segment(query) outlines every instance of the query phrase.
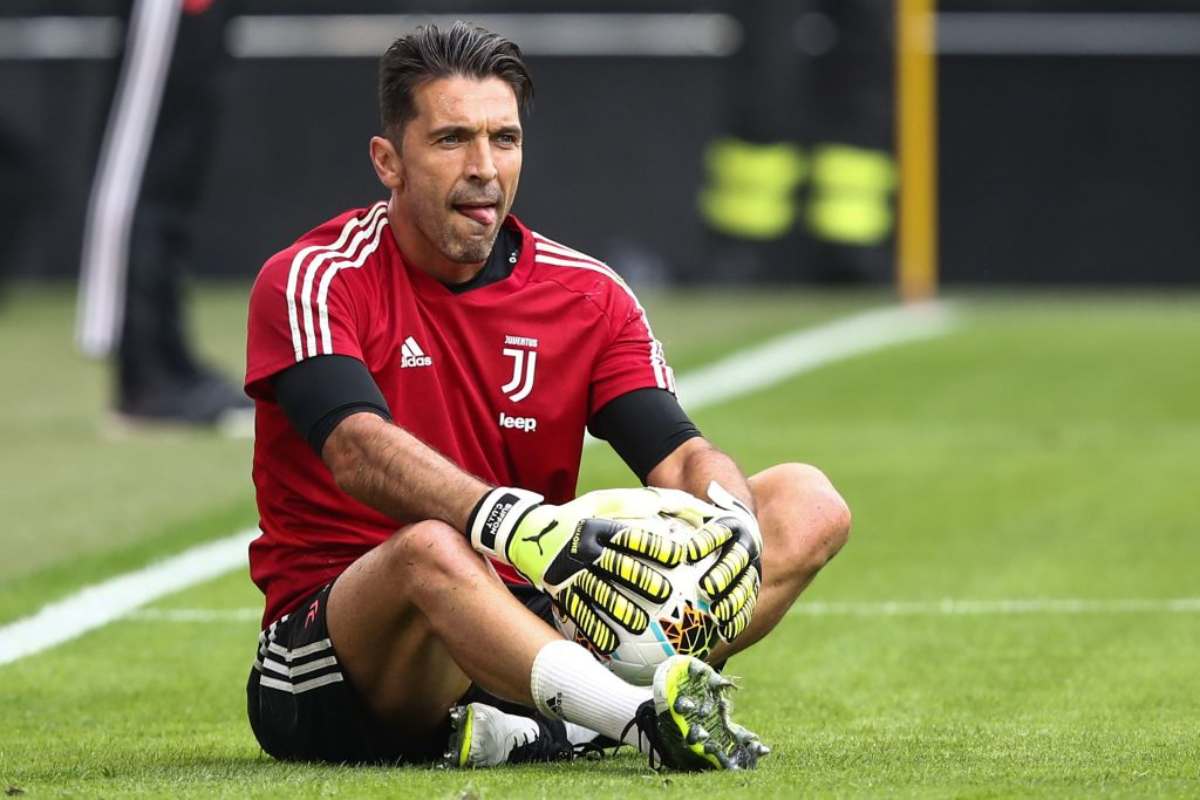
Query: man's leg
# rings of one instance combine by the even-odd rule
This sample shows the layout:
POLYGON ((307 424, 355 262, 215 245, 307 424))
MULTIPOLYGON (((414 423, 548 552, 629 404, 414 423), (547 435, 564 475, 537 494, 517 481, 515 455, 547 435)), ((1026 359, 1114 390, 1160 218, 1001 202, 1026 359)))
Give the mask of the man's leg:
POLYGON ((409 527, 358 560, 339 577, 332 591, 327 614, 331 639, 353 683, 377 716, 418 726, 440 723, 447 708, 467 690, 474 672, 488 691, 507 700, 532 705, 528 682, 534 655, 546 644, 561 637, 543 621, 535 617, 507 591, 458 532, 440 523, 424 522, 409 527))
POLYGON ((850 512, 845 502, 823 473, 814 467, 802 464, 784 464, 769 468, 749 478, 764 542, 762 558, 763 582, 753 618, 746 630, 730 645, 721 645, 715 648, 709 660, 717 664, 758 641, 777 625, 799 595, 811 582, 822 567, 837 554, 848 538, 851 520, 850 512))
POLYGON ((632 735, 636 742, 644 735, 664 763, 678 769, 751 767, 767 751, 753 734, 730 721, 725 696, 732 685, 701 662, 683 656, 667 660, 655 675, 654 688, 630 686, 605 668, 582 646, 565 640, 510 593, 458 532, 443 523, 428 521, 409 526, 354 563, 335 581, 325 610, 328 633, 342 669, 375 718, 394 725, 395 735, 408 750, 426 754, 444 742, 450 708, 472 680, 494 695, 533 706, 549 718, 567 721, 617 740, 632 735))
POLYGON ((439 522, 422 522, 408 527, 355 562, 335 581, 326 612, 330 638, 344 670, 373 713, 416 741, 444 730, 448 710, 463 694, 472 680, 496 696, 527 705, 617 738, 651 691, 627 685, 600 665, 581 647, 565 640, 510 593, 457 531, 439 522))

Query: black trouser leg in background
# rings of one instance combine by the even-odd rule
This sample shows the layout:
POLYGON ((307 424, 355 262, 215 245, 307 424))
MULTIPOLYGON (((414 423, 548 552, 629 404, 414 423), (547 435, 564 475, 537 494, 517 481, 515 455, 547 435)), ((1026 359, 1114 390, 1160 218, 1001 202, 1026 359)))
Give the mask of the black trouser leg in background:
POLYGON ((0 119, 0 305, 3 301, 7 279, 12 271, 12 260, 18 257, 23 236, 23 226, 28 216, 30 201, 26 191, 32 178, 27 162, 30 148, 19 140, 15 134, 9 132, 0 119))
POLYGON ((194 219, 211 162, 221 103, 221 76, 227 57, 224 45, 225 26, 237 4, 224 0, 217 0, 200 13, 184 13, 180 19, 163 96, 130 233, 124 317, 117 354, 119 385, 123 395, 159 381, 185 381, 200 377, 201 372, 188 341, 184 296, 184 274, 199 232, 194 219))
POLYGON ((812 256, 819 269, 818 280, 889 283, 893 272, 894 192, 897 180, 893 151, 894 132, 893 63, 894 3, 881 0, 822 0, 820 7, 837 32, 834 46, 825 54, 813 59, 807 105, 814 115, 809 129, 810 181, 803 214, 806 229, 813 242, 812 256))
POLYGON ((807 261, 799 218, 798 193, 808 170, 801 145, 803 113, 801 97, 807 64, 796 46, 793 32, 812 0, 758 0, 728 4, 728 9, 741 25, 744 40, 736 53, 729 57, 729 92, 725 98, 727 120, 724 134, 711 141, 705 154, 706 178, 699 205, 709 233, 710 254, 704 279, 736 283, 757 280, 776 282, 804 273, 807 261))
POLYGON ((736 281, 752 280, 821 282, 887 281, 890 273, 895 173, 891 152, 892 3, 885 0, 759 0, 728 5, 742 26, 743 42, 730 61, 727 134, 713 141, 706 154, 707 177, 699 204, 710 233, 712 278, 736 281))

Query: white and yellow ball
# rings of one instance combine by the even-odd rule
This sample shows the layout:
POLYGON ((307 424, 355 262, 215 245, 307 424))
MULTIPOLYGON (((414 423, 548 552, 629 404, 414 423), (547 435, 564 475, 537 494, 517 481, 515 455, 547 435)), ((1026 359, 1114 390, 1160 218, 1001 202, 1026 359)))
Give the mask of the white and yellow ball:
MULTIPOLYGON (((623 588, 622 592, 646 612, 649 618, 648 628, 640 634, 631 633, 601 610, 597 612, 617 634, 618 646, 611 654, 601 653, 590 647, 586 639, 569 618, 556 606, 554 610, 554 623, 563 635, 587 648, 614 673, 628 682, 639 685, 650 685, 657 666, 674 654, 689 655, 704 659, 718 640, 717 623, 709 612, 709 606, 699 587, 700 579, 719 557, 719 550, 695 563, 684 562, 673 568, 652 565, 670 580, 671 591, 662 603, 647 600, 631 590, 623 588)), ((685 546, 692 528, 685 523, 668 517, 659 516, 630 523, 676 540, 685 546)))

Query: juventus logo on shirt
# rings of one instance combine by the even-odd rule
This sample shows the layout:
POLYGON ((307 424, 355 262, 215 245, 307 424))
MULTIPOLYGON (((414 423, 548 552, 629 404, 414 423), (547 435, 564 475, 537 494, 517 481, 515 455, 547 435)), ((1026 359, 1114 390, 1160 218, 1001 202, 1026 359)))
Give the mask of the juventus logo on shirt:
POLYGON ((502 354, 514 360, 512 376, 508 382, 500 389, 511 402, 519 402, 529 396, 534 386, 536 368, 538 340, 534 338, 506 335, 502 354))

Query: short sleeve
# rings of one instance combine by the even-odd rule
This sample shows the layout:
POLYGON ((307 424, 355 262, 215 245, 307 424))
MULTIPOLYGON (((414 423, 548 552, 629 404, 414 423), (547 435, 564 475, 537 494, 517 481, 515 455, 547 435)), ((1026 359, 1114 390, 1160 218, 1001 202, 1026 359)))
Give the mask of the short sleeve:
POLYGON ((618 279, 614 283, 609 308, 610 341, 600 353, 593 368, 590 390, 589 418, 615 398, 632 391, 645 388, 659 388, 675 393, 675 383, 673 373, 666 361, 661 343, 655 338, 644 310, 629 288, 618 279))
POLYGON ((314 356, 337 354, 363 360, 363 349, 359 332, 359 315, 354 295, 354 282, 344 276, 344 271, 332 268, 304 249, 292 249, 273 257, 262 269, 251 291, 247 329, 247 350, 245 388, 248 395, 257 399, 270 399, 272 395, 269 378, 282 370, 314 356))

